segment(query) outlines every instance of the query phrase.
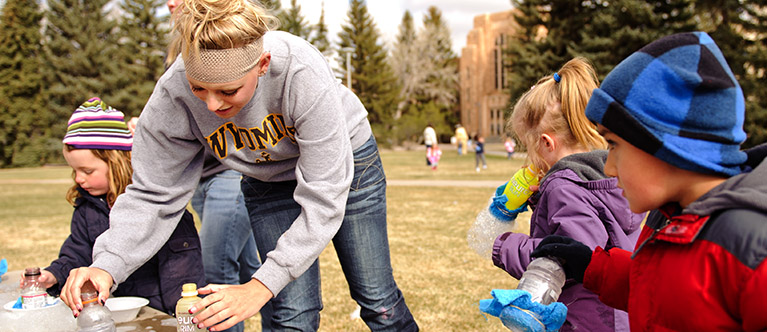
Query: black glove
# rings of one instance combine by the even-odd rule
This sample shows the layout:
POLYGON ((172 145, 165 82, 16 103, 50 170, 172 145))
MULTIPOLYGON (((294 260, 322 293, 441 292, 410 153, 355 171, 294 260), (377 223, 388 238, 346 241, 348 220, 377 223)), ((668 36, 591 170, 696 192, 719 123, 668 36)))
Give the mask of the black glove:
POLYGON ((587 246, 569 237, 554 235, 550 235, 545 237, 531 254, 534 257, 555 257, 560 259, 567 278, 571 278, 582 284, 585 271, 590 262, 592 254, 592 250, 587 246))

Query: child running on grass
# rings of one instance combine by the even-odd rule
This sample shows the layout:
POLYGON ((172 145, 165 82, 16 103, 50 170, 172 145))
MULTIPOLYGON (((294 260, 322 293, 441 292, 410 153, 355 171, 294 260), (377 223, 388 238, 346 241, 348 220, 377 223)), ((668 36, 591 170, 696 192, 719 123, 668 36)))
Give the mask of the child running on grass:
MULTIPOLYGON (((74 184, 67 192, 66 200, 75 207, 71 223, 71 233, 62 246, 58 258, 42 271, 41 280, 51 295, 58 295, 72 269, 92 264, 92 250, 97 237, 109 228, 109 212, 116 199, 131 182, 132 173, 131 160, 132 136, 123 120, 123 113, 108 106, 98 98, 94 96, 75 110, 69 121, 63 149, 64 158, 72 169, 74 184)), ((205 284, 199 240, 192 215, 186 211, 184 216, 167 242, 160 251, 136 271, 114 291, 113 296, 136 296, 148 299, 151 307, 172 315, 177 301, 181 296, 181 288, 184 283, 205 284)))
POLYGON ((565 273, 599 295, 601 300, 612 307, 628 311, 632 331, 767 331, 767 245, 767 163, 762 162, 764 155, 750 159, 739 147, 746 137, 743 127, 745 112, 743 92, 715 42, 704 31, 671 35, 650 43, 621 62, 605 79, 601 87, 595 91, 586 109, 586 116, 599 124, 599 130, 610 146, 604 173, 616 177, 633 212, 651 211, 633 253, 623 248, 600 247, 595 250, 568 237, 552 236, 541 242, 533 256, 555 256, 564 259, 565 273))
MULTIPOLYGON (((528 201, 533 208, 529 234, 505 233, 496 238, 493 248, 493 262, 518 280, 532 260, 531 252, 545 236, 553 234, 564 235, 575 238, 592 248, 599 246, 631 249, 638 238, 642 215, 632 213, 615 180, 606 176, 603 169, 607 154, 605 142, 585 116, 584 111, 593 90, 598 87, 598 79, 592 66, 584 58, 575 58, 566 63, 557 73, 544 77, 518 100, 514 108, 509 124, 519 138, 527 147, 529 160, 544 174, 538 190, 528 201)), ((567 319, 560 331, 628 331, 628 318, 625 312, 613 309, 600 302, 596 295, 569 279, 558 300, 568 306, 567 319)))

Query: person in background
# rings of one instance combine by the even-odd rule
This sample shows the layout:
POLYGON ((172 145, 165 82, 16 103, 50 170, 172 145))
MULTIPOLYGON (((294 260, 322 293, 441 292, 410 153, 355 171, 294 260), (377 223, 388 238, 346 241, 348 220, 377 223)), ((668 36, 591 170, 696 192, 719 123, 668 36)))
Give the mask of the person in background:
POLYGON ((438 144, 434 144, 431 148, 427 149, 427 157, 430 163, 432 170, 437 170, 437 167, 442 154, 442 152, 438 144))
POLYGON ((483 136, 479 135, 474 135, 475 157, 475 164, 476 172, 480 172, 480 162, 483 169, 487 169, 486 156, 485 158, 484 143, 485 141, 483 136))
POLYGON ((460 124, 456 124, 455 134, 457 145, 457 151, 459 156, 463 154, 466 149, 468 149, 468 145, 467 145, 469 138, 467 133, 464 127, 460 124))
POLYGON ((431 162, 429 157, 429 153, 433 146, 438 144, 436 132, 431 123, 429 123, 424 130, 423 134, 424 142, 427 151, 426 162, 427 166, 431 166, 431 162))
MULTIPOLYGON (((529 233, 505 233, 495 239, 492 256, 494 264, 519 280, 532 260, 531 254, 539 242, 549 234, 572 236, 592 248, 603 246, 630 249, 635 245, 643 218, 642 214, 631 213, 616 180, 605 175, 603 169, 607 154, 606 143, 596 130, 596 126, 586 118, 584 111, 593 90, 599 86, 595 71, 585 58, 574 58, 566 63, 554 74, 543 77, 515 103, 509 125, 528 149, 528 157, 536 168, 543 174, 538 189, 528 201, 533 210, 529 233)), ((598 296, 572 280, 567 280, 558 301, 568 306, 566 321, 559 331, 628 331, 628 316, 624 311, 616 310, 599 301, 598 296)))
MULTIPOLYGON (((75 183, 67 192, 66 200, 75 207, 71 222, 71 232, 61 247, 58 258, 41 271, 40 281, 48 289, 48 293, 55 296, 59 294, 71 270, 91 265, 93 247, 98 236, 109 228, 109 215, 111 207, 131 182, 132 171, 131 162, 132 135, 123 121, 123 113, 110 107, 98 98, 94 97, 85 102, 74 111, 69 121, 62 152, 66 161, 72 169, 72 176, 75 183)), ((114 292, 113 296, 137 296, 149 299, 149 306, 173 316, 176 303, 181 296, 181 291, 183 283, 196 283, 201 284, 205 282, 201 257, 200 243, 192 215, 184 210, 180 221, 157 253, 130 275, 114 292)))
POLYGON ((141 116, 136 132, 133 162, 135 181, 111 210, 110 228, 96 240, 93 265, 71 272, 61 297, 75 313, 79 307, 80 286, 90 279, 105 299, 112 285, 122 283, 128 271, 153 254, 166 237, 195 190, 202 171, 205 150, 215 156, 222 164, 244 174, 241 186, 263 264, 248 282, 241 285, 211 284, 199 290, 205 297, 191 308, 197 327, 220 331, 256 314, 267 301, 273 304, 272 327, 278 330, 318 330, 321 306, 318 256, 332 240, 352 296, 361 307, 361 317, 372 331, 418 331, 418 327, 393 276, 389 253, 386 215, 386 181, 376 143, 364 107, 357 96, 338 81, 324 56, 307 41, 282 31, 269 31, 272 19, 258 2, 247 0, 186 0, 173 12, 173 37, 168 55, 180 55, 160 79, 141 116))
POLYGON ((505 142, 504 141, 504 146, 507 152, 507 159, 511 159, 515 151, 516 144, 515 140, 511 137, 507 135, 505 142))
POLYGON ((634 251, 611 246, 591 248, 564 234, 549 236, 539 243, 532 256, 554 256, 563 260, 566 274, 597 294, 604 303, 628 312, 631 331, 767 331, 767 245, 767 165, 764 161, 764 146, 760 148, 761 154, 741 151, 740 146, 746 137, 743 127, 745 112, 743 92, 720 50, 706 32, 687 32, 663 37, 645 46, 625 59, 608 74, 601 87, 595 90, 585 112, 590 120, 599 124, 598 130, 608 142, 609 152, 604 169, 607 175, 615 177, 632 210, 637 213, 650 211, 634 251))

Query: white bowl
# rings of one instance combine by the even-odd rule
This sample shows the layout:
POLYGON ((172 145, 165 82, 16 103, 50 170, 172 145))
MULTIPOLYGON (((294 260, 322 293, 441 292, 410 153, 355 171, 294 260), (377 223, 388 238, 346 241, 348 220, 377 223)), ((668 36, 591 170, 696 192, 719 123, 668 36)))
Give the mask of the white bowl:
POLYGON ((117 323, 127 322, 136 318, 141 308, 149 303, 147 299, 139 297, 113 297, 106 300, 105 306, 111 311, 113 320, 117 323))

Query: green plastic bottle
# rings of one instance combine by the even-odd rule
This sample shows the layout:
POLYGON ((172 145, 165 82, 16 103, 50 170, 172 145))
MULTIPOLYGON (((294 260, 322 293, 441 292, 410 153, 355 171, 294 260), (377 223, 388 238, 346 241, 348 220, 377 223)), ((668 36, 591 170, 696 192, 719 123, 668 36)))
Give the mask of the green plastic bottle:
POLYGON ((533 193, 529 188, 530 186, 538 184, 539 180, 537 175, 538 171, 536 167, 532 164, 527 167, 519 170, 511 177, 506 186, 503 193, 509 200, 504 204, 508 210, 514 210, 522 206, 533 193))
POLYGON ((192 322, 194 315, 190 314, 189 309, 202 298, 198 297, 197 286, 195 283, 187 283, 182 286, 182 297, 177 301, 176 308, 177 332, 190 332, 205 331, 205 329, 198 328, 197 325, 192 322))

